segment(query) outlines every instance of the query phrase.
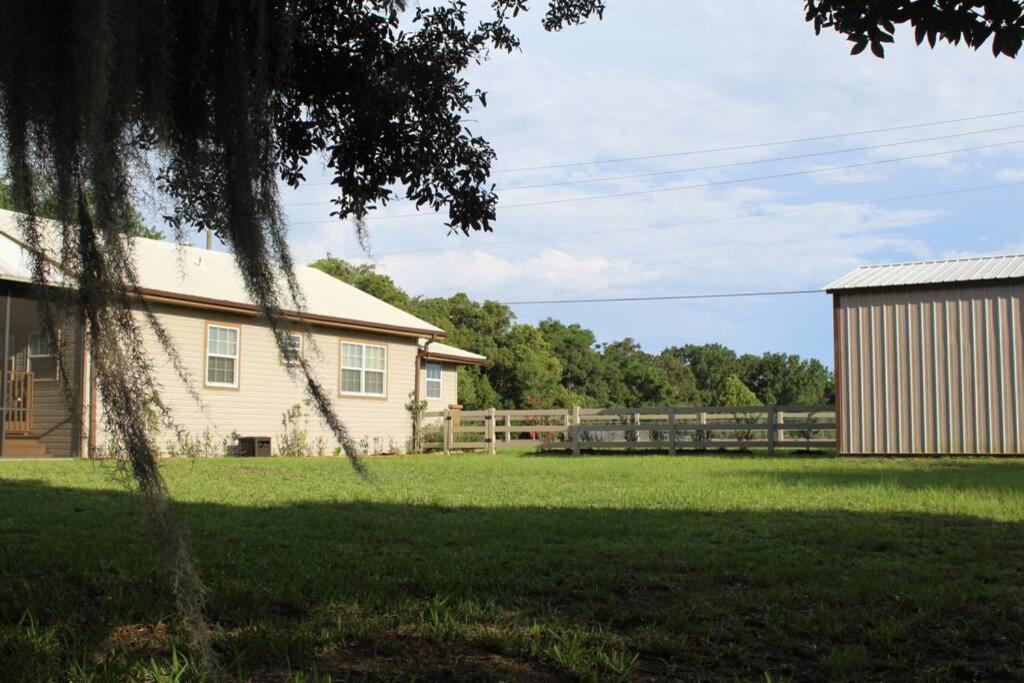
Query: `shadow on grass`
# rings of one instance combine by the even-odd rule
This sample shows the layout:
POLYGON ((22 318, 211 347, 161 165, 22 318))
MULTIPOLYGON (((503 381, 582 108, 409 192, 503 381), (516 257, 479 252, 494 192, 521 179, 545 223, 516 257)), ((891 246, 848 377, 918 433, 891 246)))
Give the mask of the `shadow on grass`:
MULTIPOLYGON (((297 668, 361 677, 512 678, 612 677, 619 668, 637 677, 730 678, 862 679, 869 678, 1016 678, 1024 675, 1021 646, 1024 636, 1024 525, 952 516, 811 511, 728 511, 475 507, 322 501, 271 507, 177 504, 192 533, 199 566, 209 589, 208 614, 216 626, 217 647, 230 670, 275 677, 297 668)), ((169 650, 166 623, 174 609, 155 570, 138 500, 126 493, 49 487, 37 482, 0 481, 0 654, 7 679, 65 678, 76 666, 119 677, 138 661, 169 650)))
POLYGON ((838 461, 838 466, 827 470, 784 470, 757 473, 745 472, 745 476, 758 476, 791 485, 815 488, 824 487, 844 488, 889 486, 909 490, 920 490, 933 489, 944 492, 981 491, 992 494, 1020 492, 1024 472, 1024 460, 1014 459, 994 460, 990 459, 980 460, 970 461, 959 460, 955 461, 934 460, 930 468, 885 468, 843 467, 843 460, 838 461))
POLYGON ((706 457, 763 458, 784 459, 788 458, 801 459, 833 459, 837 457, 834 450, 809 449, 780 449, 771 454, 765 449, 710 448, 702 450, 688 449, 680 449, 673 456, 664 448, 652 448, 638 447, 630 449, 620 449, 582 448, 580 455, 575 455, 571 449, 560 448, 540 449, 521 453, 518 457, 563 458, 574 458, 590 456, 625 457, 653 457, 691 458, 706 457))

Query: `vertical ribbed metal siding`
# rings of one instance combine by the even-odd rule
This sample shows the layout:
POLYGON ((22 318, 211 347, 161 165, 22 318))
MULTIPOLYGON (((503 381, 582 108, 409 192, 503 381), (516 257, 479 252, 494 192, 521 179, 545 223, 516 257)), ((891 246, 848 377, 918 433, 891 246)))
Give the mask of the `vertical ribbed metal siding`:
POLYGON ((837 333, 841 444, 843 453, 886 454, 1024 454, 1024 409, 1020 393, 1024 385, 1024 341, 1021 329, 1024 283, 983 286, 963 285, 956 288, 914 289, 889 289, 839 293, 837 333))

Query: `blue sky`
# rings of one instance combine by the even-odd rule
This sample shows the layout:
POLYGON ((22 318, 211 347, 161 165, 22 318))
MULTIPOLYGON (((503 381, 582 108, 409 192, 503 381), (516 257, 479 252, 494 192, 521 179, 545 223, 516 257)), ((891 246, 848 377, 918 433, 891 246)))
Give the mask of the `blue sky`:
MULTIPOLYGON (((462 290, 473 297, 510 300, 818 288, 859 264, 1024 250, 1019 196, 1024 186, 880 203, 865 200, 1024 181, 1023 144, 843 171, 540 207, 499 210, 494 234, 448 237, 441 215, 370 221, 371 252, 360 250, 351 225, 329 219, 330 186, 319 184, 282 192, 295 256, 306 263, 328 252, 355 261, 371 260, 411 293, 446 296, 462 290), (572 234, 632 228, 646 229, 577 237, 572 234), (724 217, 780 214, 726 221, 724 217), (690 226, 653 227, 688 222, 690 226)), ((700 3, 654 0, 611 0, 604 21, 551 35, 541 31, 539 10, 517 21, 524 52, 498 56, 470 74, 472 85, 489 91, 488 108, 474 111, 471 129, 492 141, 499 156, 495 169, 658 154, 799 138, 1023 110, 1024 64, 954 47, 916 48, 909 30, 901 29, 885 60, 849 56, 849 43, 833 33, 816 37, 794 0, 700 3)), ((548 316, 589 326, 603 342, 632 336, 648 350, 692 342, 720 341, 742 352, 784 351, 814 356, 831 365, 831 303, 824 294, 774 299, 515 307, 520 319, 533 322, 548 316)), ((1024 139, 1024 128, 807 159, 588 184, 500 192, 504 205, 724 181, 1024 139)), ((1024 114, 809 143, 639 162, 495 175, 497 185, 539 184, 754 160, 1024 125, 1024 114)), ((399 201, 379 215, 408 214, 411 206, 399 201)), ((327 179, 313 168, 310 181, 327 179)))

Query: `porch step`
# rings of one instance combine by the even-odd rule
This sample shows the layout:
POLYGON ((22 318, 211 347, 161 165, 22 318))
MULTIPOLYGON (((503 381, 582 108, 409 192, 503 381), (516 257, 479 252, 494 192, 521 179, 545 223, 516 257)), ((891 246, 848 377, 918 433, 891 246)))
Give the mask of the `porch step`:
POLYGON ((8 436, 4 444, 4 457, 19 458, 28 458, 47 457, 47 452, 46 445, 42 443, 39 439, 30 437, 8 436))

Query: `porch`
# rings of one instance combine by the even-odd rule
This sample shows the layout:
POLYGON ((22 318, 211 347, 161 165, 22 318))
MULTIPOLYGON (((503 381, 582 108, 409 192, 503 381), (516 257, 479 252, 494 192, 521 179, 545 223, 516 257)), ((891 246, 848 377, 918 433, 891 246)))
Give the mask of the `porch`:
POLYGON ((28 458, 73 457, 81 455, 81 402, 82 334, 69 325, 58 330, 58 340, 52 340, 42 331, 36 303, 24 288, 4 281, 5 291, 0 299, 0 327, 2 331, 0 350, 2 373, 0 380, 0 404, 3 408, 3 418, 0 422, 0 458, 28 458), (70 392, 66 392, 58 375, 59 357, 71 381, 70 392), (69 394, 74 405, 68 406, 69 394))

